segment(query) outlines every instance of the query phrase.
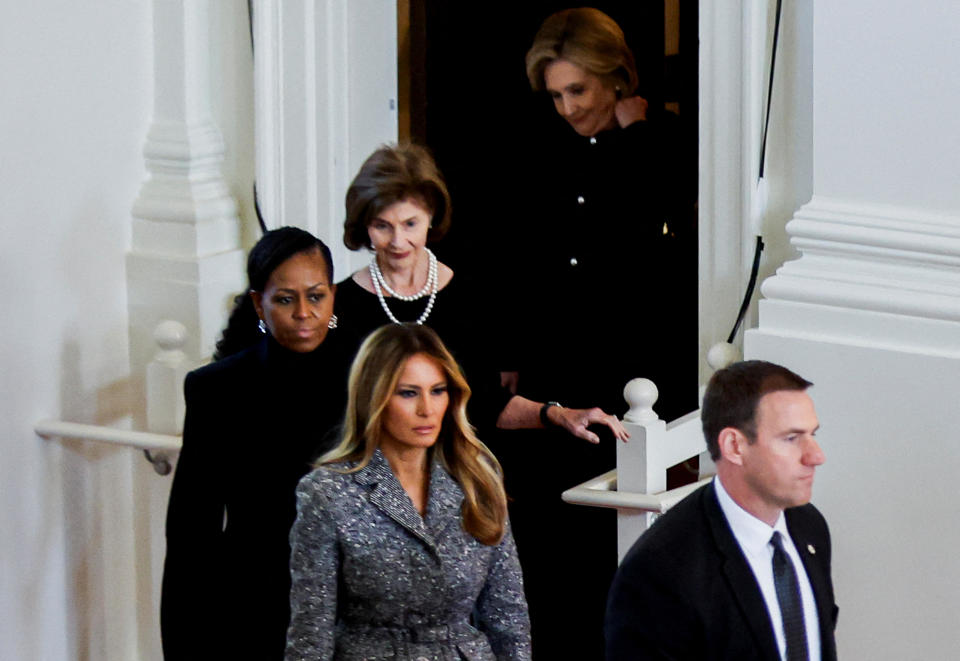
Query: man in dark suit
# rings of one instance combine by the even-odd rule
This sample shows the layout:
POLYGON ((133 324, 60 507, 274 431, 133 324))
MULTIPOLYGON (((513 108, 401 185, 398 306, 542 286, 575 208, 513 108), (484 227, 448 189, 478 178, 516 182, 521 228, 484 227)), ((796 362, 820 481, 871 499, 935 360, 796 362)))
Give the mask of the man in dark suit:
POLYGON ((647 659, 836 660, 834 635, 837 613, 830 572, 830 537, 824 517, 809 503, 815 469, 825 458, 814 436, 819 424, 807 388, 812 384, 783 367, 762 361, 739 362, 715 373, 707 388, 700 414, 708 447, 717 466, 717 477, 668 511, 636 542, 621 564, 609 594, 605 628, 608 661, 647 659))

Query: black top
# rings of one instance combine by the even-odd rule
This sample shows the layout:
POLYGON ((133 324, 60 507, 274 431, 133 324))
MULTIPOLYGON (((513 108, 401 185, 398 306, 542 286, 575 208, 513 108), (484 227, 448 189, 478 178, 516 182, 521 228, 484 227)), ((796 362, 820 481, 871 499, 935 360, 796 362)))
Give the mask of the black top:
POLYGON ((657 408, 662 418, 671 419, 696 408, 697 364, 697 253, 694 193, 681 190, 670 144, 671 126, 665 118, 604 131, 592 138, 580 136, 568 126, 554 126, 534 142, 520 182, 527 191, 521 222, 517 223, 513 264, 520 289, 511 315, 520 322, 509 327, 523 332, 513 333, 511 359, 520 372, 520 393, 537 400, 556 399, 572 407, 600 406, 619 416, 626 411, 621 389, 630 378, 645 377, 655 381, 662 396, 657 408))
MULTIPOLYGON (((459 363, 473 392, 468 408, 469 420, 482 429, 491 429, 512 395, 500 387, 498 374, 486 340, 490 327, 501 321, 496 308, 484 300, 482 293, 476 290, 461 275, 456 275, 447 285, 438 291, 432 311, 424 323, 435 331, 459 363)), ((355 355, 363 340, 372 332, 381 326, 391 322, 384 311, 376 294, 368 292, 350 277, 337 284, 335 310, 338 317, 338 332, 350 348, 350 356, 355 355)), ((414 322, 421 316, 427 306, 428 296, 415 301, 404 301, 392 298, 384 299, 393 314, 400 322, 414 322)))
POLYGON ((345 407, 346 365, 333 330, 322 345, 309 355, 287 351, 268 336, 254 347, 191 372, 185 380, 186 412, 182 449, 173 482, 167 517, 167 546, 161 602, 161 626, 165 659, 228 658, 282 659, 289 616, 289 531, 295 518, 295 488, 300 478, 310 470, 314 459, 338 440, 333 430, 342 418, 345 407))

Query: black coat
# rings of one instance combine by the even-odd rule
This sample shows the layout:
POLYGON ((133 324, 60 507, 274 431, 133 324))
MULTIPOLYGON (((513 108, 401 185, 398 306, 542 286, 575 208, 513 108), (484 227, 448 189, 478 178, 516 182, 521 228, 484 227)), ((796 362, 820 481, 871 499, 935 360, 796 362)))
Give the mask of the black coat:
POLYGON ((662 396, 657 409, 663 419, 673 419, 696 408, 697 366, 697 245, 691 193, 683 191, 674 161, 671 124, 664 119, 603 131, 590 139, 576 134, 568 125, 545 133, 533 146, 521 182, 528 188, 514 233, 517 255, 509 266, 516 269, 514 324, 505 328, 513 337, 512 361, 520 373, 520 392, 538 401, 553 399, 572 407, 600 406, 619 416, 626 411, 621 389, 630 378, 643 377, 655 380, 662 396))
MULTIPOLYGON (((683 500, 662 517, 633 546, 619 568, 610 593, 606 617, 607 661, 623 661, 639 659, 760 660, 779 661, 780 657, 767 608, 755 578, 721 510, 713 484, 708 484, 683 500)), ((831 578, 831 547, 827 524, 817 509, 811 504, 785 510, 787 527, 802 559, 817 602, 823 661, 836 660, 834 632, 838 615, 831 578)))
MULTIPOLYGON (((697 245, 693 206, 673 162, 668 117, 603 131, 593 138, 580 136, 550 108, 538 127, 533 128, 522 156, 511 163, 518 207, 501 203, 501 222, 510 224, 489 244, 509 254, 491 263, 490 271, 504 278, 499 289, 509 309, 499 313, 503 366, 519 372, 519 393, 536 401, 553 400, 573 409, 595 406, 622 417, 627 407, 622 395, 625 383, 636 376, 654 380, 661 394, 655 410, 668 421, 697 408, 697 245)), ((559 499, 562 491, 614 468, 617 442, 600 426, 593 427, 602 437, 599 445, 591 445, 560 431, 500 434, 491 444, 506 471, 514 530, 522 564, 531 618, 535 658, 597 659, 603 655, 603 611, 609 585, 617 566, 615 512, 565 504, 559 499), (577 631, 576 637, 558 636, 556 631, 577 631), (557 593, 557 577, 562 577, 563 595, 557 593)))
POLYGON ((167 517, 167 547, 161 601, 162 640, 165 660, 216 658, 282 659, 289 616, 289 531, 295 518, 295 488, 300 478, 310 470, 317 455, 337 440, 333 430, 343 417, 346 395, 346 367, 334 331, 317 350, 308 355, 287 351, 270 338, 249 349, 189 373, 185 382, 186 410, 182 449, 173 482, 167 517))

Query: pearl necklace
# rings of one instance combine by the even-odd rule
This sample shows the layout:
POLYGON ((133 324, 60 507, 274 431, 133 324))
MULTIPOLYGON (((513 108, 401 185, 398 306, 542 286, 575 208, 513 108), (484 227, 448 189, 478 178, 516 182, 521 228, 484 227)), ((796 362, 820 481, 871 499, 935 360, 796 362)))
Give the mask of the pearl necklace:
POLYGON ((417 293, 410 295, 403 295, 393 290, 389 285, 384 277, 375 256, 369 267, 371 279, 378 281, 381 287, 393 297, 403 301, 411 302, 419 299, 429 294, 437 277, 437 260, 435 256, 429 248, 425 248, 428 258, 428 276, 422 289, 417 293))
POLYGON ((410 296, 402 295, 395 292, 389 287, 377 263, 376 256, 371 262, 369 268, 372 282, 380 304, 389 319, 396 324, 402 324, 393 314, 389 308, 383 293, 384 289, 394 297, 404 301, 415 301, 429 293, 429 298, 426 308, 415 323, 421 326, 429 316, 433 308, 438 290, 438 270, 436 257, 429 249, 425 249, 429 257, 428 277, 423 289, 419 292, 410 296))

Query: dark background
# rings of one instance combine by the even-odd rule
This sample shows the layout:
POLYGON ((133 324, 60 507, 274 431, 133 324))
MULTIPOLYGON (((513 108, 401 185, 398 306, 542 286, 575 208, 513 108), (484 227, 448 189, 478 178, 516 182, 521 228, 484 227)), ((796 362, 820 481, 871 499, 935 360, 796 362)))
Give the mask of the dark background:
MULTIPOLYGON (((486 248, 510 235, 512 224, 523 221, 510 212, 518 190, 523 190, 516 164, 528 160, 523 153, 558 122, 562 123, 546 93, 532 93, 526 76, 524 58, 542 21, 552 13, 572 5, 542 0, 520 0, 510 3, 470 3, 447 0, 410 0, 410 138, 430 147, 449 185, 453 203, 453 222, 450 234, 435 247, 439 257, 455 269, 489 266, 486 248)), ((678 145, 682 170, 679 174, 695 191, 697 175, 697 1, 680 1, 680 55, 664 57, 664 10, 662 0, 619 1, 592 4, 612 17, 623 29, 637 62, 639 81, 637 94, 647 99, 651 108, 662 108, 665 102, 679 102, 680 114, 678 145)))

